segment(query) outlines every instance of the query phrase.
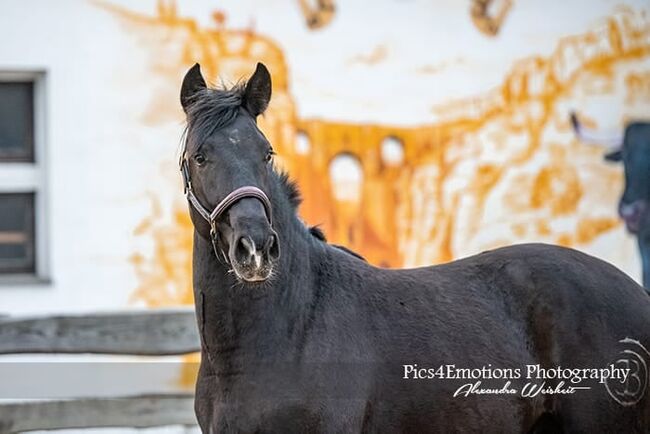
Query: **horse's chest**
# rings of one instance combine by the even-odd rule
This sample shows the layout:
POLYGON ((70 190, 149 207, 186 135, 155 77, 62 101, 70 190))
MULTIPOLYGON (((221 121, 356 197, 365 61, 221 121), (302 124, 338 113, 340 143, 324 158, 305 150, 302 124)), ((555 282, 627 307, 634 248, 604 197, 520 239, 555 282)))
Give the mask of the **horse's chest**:
POLYGON ((197 417, 204 432, 225 433, 229 432, 248 433, 287 433, 324 432, 322 425, 323 418, 319 407, 307 391, 302 392, 291 389, 282 381, 276 381, 266 374, 242 375, 221 378, 207 375, 199 380, 197 386, 197 400, 201 400, 200 406, 197 404, 197 417))

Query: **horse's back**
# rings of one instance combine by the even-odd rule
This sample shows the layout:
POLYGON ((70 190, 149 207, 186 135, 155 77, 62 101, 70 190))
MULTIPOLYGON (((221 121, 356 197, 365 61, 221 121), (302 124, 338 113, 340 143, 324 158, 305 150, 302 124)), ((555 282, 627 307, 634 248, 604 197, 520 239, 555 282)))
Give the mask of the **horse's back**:
POLYGON ((462 268, 473 268, 482 270, 482 275, 486 277, 481 289, 502 298, 512 313, 524 310, 539 315, 546 313, 568 326, 578 321, 575 325, 581 332, 591 327, 605 333, 610 332, 637 334, 650 332, 650 299, 644 289, 624 273, 609 263, 573 249, 543 244, 523 244, 493 250, 450 264, 462 268))
POLYGON ((607 323, 612 331, 626 330, 632 333, 645 324, 650 330, 650 298, 642 287, 621 271, 607 262, 573 249, 544 244, 521 244, 497 249, 441 265, 402 271, 420 274, 426 291, 428 285, 433 291, 444 292, 461 305, 466 298, 480 298, 501 306, 515 320, 524 320, 532 312, 545 310, 568 321, 598 317, 598 327, 607 323))

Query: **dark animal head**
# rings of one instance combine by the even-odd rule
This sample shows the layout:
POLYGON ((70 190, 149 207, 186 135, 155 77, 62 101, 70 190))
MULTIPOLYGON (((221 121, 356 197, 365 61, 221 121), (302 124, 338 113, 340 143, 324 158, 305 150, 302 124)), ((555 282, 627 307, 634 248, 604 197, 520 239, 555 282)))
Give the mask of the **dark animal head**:
POLYGON ((624 221, 629 232, 637 234, 645 222, 650 221, 648 217, 650 210, 650 123, 635 122, 627 125, 623 137, 613 135, 608 137, 588 130, 581 125, 576 115, 572 113, 571 120, 578 137, 585 142, 608 146, 608 150, 604 157, 608 162, 623 162, 625 173, 625 189, 619 204, 619 214, 624 221))
POLYGON ((625 130, 624 142, 618 160, 623 162, 625 170, 625 189, 619 205, 619 213, 626 223, 628 230, 633 233, 638 233, 643 222, 650 220, 647 215, 650 210, 650 123, 637 123, 629 123, 625 130))
MULTIPOLYGON (((241 187, 250 186, 258 188, 270 197, 270 183, 277 177, 272 166, 273 148, 256 125, 256 119, 267 107, 271 97, 271 77, 266 67, 259 62, 256 69, 247 83, 241 83, 230 89, 216 89, 208 88, 197 64, 188 71, 183 81, 180 99, 187 118, 186 144, 183 157, 187 162, 187 169, 194 194, 206 210, 211 210, 230 193, 241 187)), ((279 238, 270 223, 270 218, 261 200, 254 197, 243 197, 230 206, 215 222, 215 238, 238 279, 249 282, 260 282, 269 278, 280 255, 279 238)), ((191 218, 196 229, 203 237, 210 239, 210 224, 191 206, 191 218)))

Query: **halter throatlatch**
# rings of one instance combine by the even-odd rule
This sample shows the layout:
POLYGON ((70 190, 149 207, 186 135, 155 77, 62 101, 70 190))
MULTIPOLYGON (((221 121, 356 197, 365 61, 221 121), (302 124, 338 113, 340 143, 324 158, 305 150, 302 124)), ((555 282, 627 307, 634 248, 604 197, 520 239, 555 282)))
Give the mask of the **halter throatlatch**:
POLYGON ((218 241, 216 225, 217 220, 233 205, 240 200, 246 198, 256 198, 263 204, 268 222, 272 226, 272 209, 270 201, 264 192, 259 188, 252 186, 246 186, 240 187, 231 192, 215 206, 211 213, 208 208, 203 206, 194 193, 191 181, 185 152, 183 152, 180 163, 180 170, 182 174, 184 186, 184 193, 188 201, 191 205, 210 225, 210 236, 215 254, 219 259, 219 252, 227 264, 230 264, 227 254, 218 246, 218 241))

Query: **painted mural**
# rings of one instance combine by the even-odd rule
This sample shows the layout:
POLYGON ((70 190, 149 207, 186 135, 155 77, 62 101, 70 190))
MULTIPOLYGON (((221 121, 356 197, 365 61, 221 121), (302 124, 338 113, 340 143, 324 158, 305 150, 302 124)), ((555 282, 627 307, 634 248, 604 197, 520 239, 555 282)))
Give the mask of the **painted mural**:
MULTIPOLYGON (((278 153, 278 164, 287 169, 297 181, 305 199, 299 211, 306 223, 320 225, 332 242, 343 244, 361 253, 373 264, 386 267, 414 266, 444 262, 503 245, 527 241, 555 243, 597 253, 623 233, 615 208, 622 186, 622 168, 603 163, 601 149, 578 143, 571 130, 568 113, 577 105, 624 94, 620 119, 611 120, 610 127, 650 113, 650 17, 631 8, 617 7, 598 25, 586 32, 561 38, 549 55, 523 58, 512 64, 499 85, 488 92, 434 106, 436 121, 417 125, 389 124, 299 116, 291 89, 291 66, 284 48, 270 36, 254 29, 230 27, 227 10, 215 9, 209 25, 202 25, 192 17, 182 16, 173 2, 159 1, 157 11, 145 14, 104 2, 93 3, 117 18, 131 36, 151 52, 150 66, 158 87, 141 121, 149 126, 182 121, 182 114, 176 104, 179 79, 194 62, 200 62, 205 75, 217 83, 220 76, 231 82, 249 74, 258 60, 265 63, 273 74, 273 101, 260 126, 278 153)), ((151 191, 152 212, 134 231, 137 236, 153 240, 152 252, 135 252, 131 258, 140 282, 132 297, 154 307, 191 303, 191 225, 179 186, 178 199, 170 203, 151 191)), ((517 3, 503 1, 495 16, 486 14, 486 2, 474 2, 467 15, 487 38, 495 37, 517 3)), ((307 26, 317 32, 341 12, 332 2, 297 2, 307 26)), ((350 60, 370 65, 383 61, 387 50, 380 43, 374 50, 350 60)), ((587 115, 585 120, 595 127, 599 121, 587 115)), ((177 176, 175 165, 170 163, 170 176, 177 176)), ((434 66, 420 73, 436 74, 434 66)))
POLYGON ((512 6, 512 0, 503 0, 499 1, 489 0, 473 0, 471 7, 471 17, 476 27, 483 33, 488 36, 492 37, 497 35, 512 6))

